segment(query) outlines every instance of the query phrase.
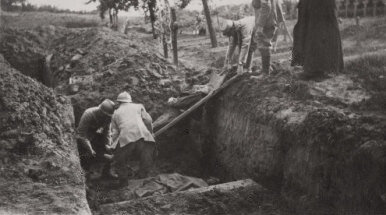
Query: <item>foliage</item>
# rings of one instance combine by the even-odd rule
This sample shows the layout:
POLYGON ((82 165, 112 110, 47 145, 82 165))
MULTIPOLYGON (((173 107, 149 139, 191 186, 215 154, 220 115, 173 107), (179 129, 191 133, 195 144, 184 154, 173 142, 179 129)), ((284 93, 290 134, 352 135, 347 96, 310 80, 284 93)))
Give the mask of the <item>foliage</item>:
POLYGON ((67 9, 60 9, 54 6, 50 5, 35 6, 30 3, 26 3, 26 0, 1 0, 1 6, 4 11, 14 11, 31 12, 35 11, 40 12, 62 13, 66 13, 87 14, 92 14, 96 12, 94 11, 87 12, 85 11, 74 11, 67 9))
MULTIPOLYGON (((105 13, 108 12, 110 13, 113 9, 115 13, 118 13, 118 11, 127 11, 132 7, 136 9, 137 9, 139 5, 139 1, 137 0, 99 0, 98 10, 100 14, 100 16, 103 20, 105 17, 105 13)), ((91 0, 88 2, 87 3, 95 2, 98 0, 91 0)))
POLYGON ((1 0, 1 8, 6 11, 11 11, 16 9, 20 7, 20 5, 24 4, 26 0, 1 0))
POLYGON ((243 18, 247 16, 253 16, 254 14, 252 6, 249 4, 243 4, 239 5, 227 5, 218 7, 213 10, 212 15, 217 15, 220 17, 227 18, 225 19, 237 20, 243 18))

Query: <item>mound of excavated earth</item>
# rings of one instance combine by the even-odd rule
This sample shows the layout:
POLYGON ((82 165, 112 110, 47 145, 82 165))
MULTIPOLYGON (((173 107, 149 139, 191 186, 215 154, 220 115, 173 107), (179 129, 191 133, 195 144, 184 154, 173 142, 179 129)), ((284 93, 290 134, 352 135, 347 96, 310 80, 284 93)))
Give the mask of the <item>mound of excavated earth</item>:
POLYGON ((338 74, 320 82, 298 80, 293 74, 294 70, 289 68, 280 69, 268 77, 246 77, 230 87, 207 106, 208 111, 209 139, 212 143, 212 154, 214 169, 221 176, 229 180, 250 177, 260 184, 281 192, 291 207, 303 212, 308 210, 309 214, 316 214, 315 211, 326 214, 343 212, 349 214, 360 211, 371 214, 384 214, 386 210, 386 86, 386 55, 367 56, 347 63, 345 74, 338 74))
POLYGON ((115 99, 118 94, 125 90, 130 92, 135 102, 143 103, 154 118, 158 116, 163 112, 166 101, 171 97, 175 97, 190 86, 207 81, 207 79, 190 78, 199 74, 181 65, 178 69, 157 54, 157 45, 150 40, 142 39, 147 36, 134 32, 129 32, 126 36, 106 28, 69 29, 60 27, 45 26, 34 29, 25 30, 17 29, 5 29, 0 51, 13 66, 28 75, 54 88, 57 93, 70 95, 74 106, 76 121, 86 108, 99 104, 105 98, 115 99))
POLYGON ((74 123, 73 110, 68 99, 55 95, 53 91, 32 79, 11 68, 0 54, 0 189, 0 214, 91 214, 86 199, 84 179, 79 161, 76 144, 73 138, 73 129, 74 123))

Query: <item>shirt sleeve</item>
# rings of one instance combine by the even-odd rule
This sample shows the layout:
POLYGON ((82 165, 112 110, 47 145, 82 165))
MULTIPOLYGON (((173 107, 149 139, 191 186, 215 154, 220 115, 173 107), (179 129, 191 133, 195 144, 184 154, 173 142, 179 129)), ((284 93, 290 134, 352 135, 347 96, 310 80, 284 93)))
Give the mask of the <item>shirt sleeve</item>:
POLYGON ((114 114, 112 118, 111 125, 110 130, 111 128, 111 136, 112 146, 115 147, 118 141, 119 133, 120 133, 119 128, 117 124, 117 116, 114 114))
POLYGON ((92 118, 91 114, 86 111, 87 112, 84 112, 81 118, 78 126, 77 131, 76 133, 78 138, 83 139, 87 139, 88 141, 91 137, 89 135, 89 128, 92 122, 92 118))
POLYGON ((145 125, 150 132, 153 133, 153 130, 152 119, 150 115, 150 114, 147 113, 144 107, 142 107, 141 110, 141 116, 145 125))

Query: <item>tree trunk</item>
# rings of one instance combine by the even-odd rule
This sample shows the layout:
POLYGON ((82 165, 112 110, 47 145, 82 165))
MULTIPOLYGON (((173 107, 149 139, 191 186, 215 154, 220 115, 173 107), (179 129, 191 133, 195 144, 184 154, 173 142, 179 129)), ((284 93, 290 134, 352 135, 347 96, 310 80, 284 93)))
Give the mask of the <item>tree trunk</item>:
POLYGON ((155 29, 155 24, 156 18, 154 9, 153 4, 152 5, 149 1, 148 5, 150 18, 151 24, 152 29, 153 39, 156 39, 157 37, 155 29))
POLYGON ((109 11, 108 9, 109 15, 110 25, 113 26, 113 16, 111 12, 112 12, 110 8, 109 11))
POLYGON ((166 60, 168 57, 168 46, 166 36, 164 32, 162 35, 162 43, 163 47, 164 57, 166 60))
POLYGON ((173 53, 173 61, 176 66, 178 66, 178 51, 177 40, 178 30, 178 26, 176 22, 176 12, 174 7, 170 7, 170 22, 171 38, 173 53))
POLYGON ((208 5, 207 0, 202 0, 204 12, 206 17, 208 28, 209 33, 210 35, 211 43, 213 48, 217 47, 217 41, 215 32, 213 28, 210 12, 208 5))
MULTIPOLYGON (((221 29, 219 18, 218 12, 216 15, 218 28, 221 29)), ((222 34, 220 32, 219 36, 220 38, 222 34)))

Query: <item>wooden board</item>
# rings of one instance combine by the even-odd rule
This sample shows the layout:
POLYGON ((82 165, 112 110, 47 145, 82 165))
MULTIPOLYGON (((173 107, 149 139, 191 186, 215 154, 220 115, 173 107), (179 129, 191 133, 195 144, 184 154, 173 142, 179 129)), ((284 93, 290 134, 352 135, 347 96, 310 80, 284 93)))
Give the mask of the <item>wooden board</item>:
POLYGON ((210 93, 203 98, 183 113, 173 120, 168 124, 159 130, 155 133, 155 137, 159 136, 160 135, 169 129, 188 116, 194 111, 200 107, 224 89, 229 86, 237 80, 243 74, 239 74, 233 77, 227 81, 223 84, 225 77, 227 73, 223 74, 220 73, 216 74, 212 74, 212 77, 209 83, 212 87, 210 93))

